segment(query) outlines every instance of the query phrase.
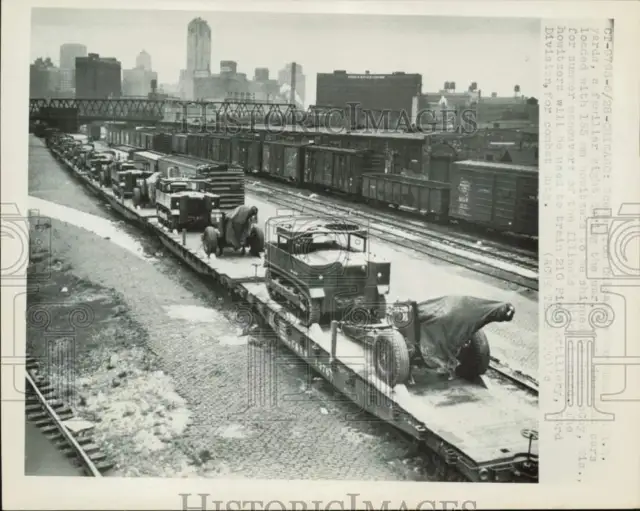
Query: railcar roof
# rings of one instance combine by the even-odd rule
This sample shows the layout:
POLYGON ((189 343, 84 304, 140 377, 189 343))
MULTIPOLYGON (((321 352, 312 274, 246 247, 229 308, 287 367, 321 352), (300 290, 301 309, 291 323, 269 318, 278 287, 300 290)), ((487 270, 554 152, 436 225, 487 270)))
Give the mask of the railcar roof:
POLYGON ((533 166, 521 165, 498 162, 479 160, 463 160, 455 162, 456 165, 479 168, 477 169, 512 171, 538 173, 538 166, 533 166))

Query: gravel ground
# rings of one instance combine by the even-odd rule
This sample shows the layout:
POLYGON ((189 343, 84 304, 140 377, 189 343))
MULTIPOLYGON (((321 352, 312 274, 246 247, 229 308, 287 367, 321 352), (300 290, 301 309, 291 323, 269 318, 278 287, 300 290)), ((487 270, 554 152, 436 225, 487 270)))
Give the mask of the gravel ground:
MULTIPOLYGON (((236 318, 239 306, 211 284, 204 283, 161 249, 159 244, 121 223, 122 231, 134 234, 153 258, 144 259, 98 235, 56 220, 41 225, 36 235, 45 240, 33 261, 32 275, 39 275, 40 289, 29 297, 28 345, 30 352, 48 359, 50 372, 68 378, 68 398, 80 416, 96 422, 96 437, 106 454, 118 463, 114 475, 230 477, 308 479, 428 480, 423 459, 412 456, 411 442, 395 430, 369 416, 358 422, 348 418, 358 411, 352 404, 339 400, 321 379, 309 374, 290 353, 270 343, 267 333, 255 330, 246 335, 236 318), (249 403, 249 390, 256 392, 256 380, 247 373, 262 359, 278 362, 257 381, 272 402, 249 403), (85 324, 74 327, 69 321, 79 307, 90 312, 85 324), (46 329, 34 313, 39 308, 49 311, 51 322, 46 329)), ((40 140, 30 137, 30 194, 103 218, 115 219, 53 160, 40 140)))

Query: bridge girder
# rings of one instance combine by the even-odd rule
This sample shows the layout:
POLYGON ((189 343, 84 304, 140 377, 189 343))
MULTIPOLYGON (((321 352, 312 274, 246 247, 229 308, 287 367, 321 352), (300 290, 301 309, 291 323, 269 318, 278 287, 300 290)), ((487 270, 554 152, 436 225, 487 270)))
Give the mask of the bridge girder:
POLYGON ((169 99, 83 99, 36 98, 30 99, 29 120, 44 120, 51 119, 51 111, 76 110, 79 123, 94 121, 112 121, 152 123, 173 122, 180 122, 194 120, 205 120, 209 122, 218 118, 254 119, 259 122, 270 116, 285 119, 289 119, 298 114, 295 105, 280 103, 268 103, 233 101, 218 102, 200 101, 184 101, 169 99))

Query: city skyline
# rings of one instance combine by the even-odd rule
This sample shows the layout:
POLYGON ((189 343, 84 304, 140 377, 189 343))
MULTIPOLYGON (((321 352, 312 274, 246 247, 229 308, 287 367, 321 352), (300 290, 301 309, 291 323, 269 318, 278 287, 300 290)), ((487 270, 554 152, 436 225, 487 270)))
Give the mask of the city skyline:
POLYGON ((295 61, 304 67, 307 76, 306 93, 309 104, 316 98, 316 74, 342 69, 352 73, 388 73, 399 71, 423 74, 423 93, 441 90, 445 81, 455 81, 457 91, 464 91, 473 80, 486 97, 495 91, 501 96, 513 95, 513 88, 517 83, 525 96, 539 95, 539 58, 540 20, 509 18, 452 18, 383 16, 326 15, 168 11, 126 11, 126 17, 118 11, 70 9, 33 9, 31 59, 49 57, 55 62, 61 44, 77 42, 86 45, 89 51, 117 58, 125 69, 135 67, 135 58, 143 48, 150 54, 161 83, 178 83, 181 69, 186 67, 186 26, 195 18, 201 17, 211 28, 211 69, 214 74, 221 60, 235 60, 239 71, 251 76, 255 68, 266 66, 274 76, 288 62, 295 61), (330 46, 339 45, 347 39, 351 51, 330 51, 330 46), (243 44, 238 44, 238 33, 243 33, 243 44), (286 31, 273 29, 279 25, 288 27, 286 31), (154 17, 153 24, 148 23, 149 13, 154 17), (140 23, 144 15, 147 23, 140 23), (223 41, 234 41, 226 46, 223 41))

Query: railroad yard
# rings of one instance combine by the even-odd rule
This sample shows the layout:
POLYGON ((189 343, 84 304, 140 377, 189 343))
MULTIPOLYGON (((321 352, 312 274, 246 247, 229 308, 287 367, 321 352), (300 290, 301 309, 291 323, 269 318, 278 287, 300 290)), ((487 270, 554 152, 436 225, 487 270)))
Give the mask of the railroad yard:
MULTIPOLYGON (((332 198, 248 174, 244 182, 244 205, 257 207, 257 225, 267 234, 279 217, 306 215, 336 223, 353 222, 369 232, 368 256, 391 262, 388 304, 410 300, 421 302, 438 296, 464 295, 512 305, 515 312, 512 320, 490 322, 484 328, 492 351, 486 374, 469 381, 461 377, 437 378, 416 373, 416 382, 386 383, 368 369, 356 368, 348 357, 369 357, 343 330, 305 323, 271 300, 264 286, 264 256, 206 255, 206 239, 197 232, 172 232, 159 224, 155 208, 135 207, 130 199, 116 196, 69 157, 68 143, 29 135, 29 208, 39 213, 31 219, 33 246, 30 271, 40 288, 28 300, 28 354, 41 362, 34 375, 46 374, 47 385, 61 390, 56 413, 86 422, 89 436, 66 452, 104 476, 226 477, 295 479, 456 480, 488 481, 537 480, 537 403, 538 335, 537 264, 530 252, 510 247, 508 241, 465 234, 449 226, 430 224, 338 198, 332 198), (46 330, 59 331, 79 306, 90 319, 74 331, 72 340, 52 341, 30 313, 46 308, 53 320, 46 330)), ((90 150, 101 154, 112 149, 102 140, 90 150)))

